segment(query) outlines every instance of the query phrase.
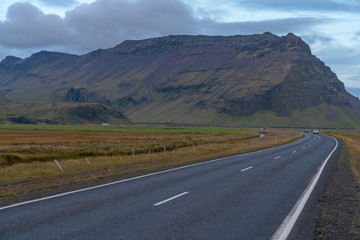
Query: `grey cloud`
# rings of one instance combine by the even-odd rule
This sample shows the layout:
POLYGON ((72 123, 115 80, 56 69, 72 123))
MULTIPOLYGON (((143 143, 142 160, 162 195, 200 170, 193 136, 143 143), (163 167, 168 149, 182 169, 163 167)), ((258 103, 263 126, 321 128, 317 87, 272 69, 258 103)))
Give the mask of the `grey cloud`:
POLYGON ((360 38, 360 31, 359 31, 355 33, 354 36, 354 40, 359 40, 360 38))
POLYGON ((75 5, 79 3, 75 0, 37 0, 40 2, 44 4, 49 6, 64 7, 74 6, 75 5))
POLYGON ((219 34, 223 35, 238 34, 251 34, 267 32, 271 32, 275 34, 286 34, 290 32, 297 33, 309 28, 309 27, 327 21, 324 19, 320 20, 315 18, 288 18, 284 19, 280 19, 259 21, 236 22, 232 23, 216 23, 212 21, 203 21, 205 31, 209 34, 219 34))
POLYGON ((114 44, 126 39, 136 39, 173 34, 192 34, 199 31, 197 20, 193 17, 192 10, 185 4, 177 0, 155 0, 151 1, 145 0, 130 1, 126 0, 102 0, 91 4, 85 4, 78 7, 73 11, 67 13, 65 19, 66 24, 76 29, 81 35, 86 36, 87 41, 91 38, 95 44, 103 43, 103 45, 114 44))
POLYGON ((319 35, 315 33, 316 34, 308 35, 304 35, 302 36, 307 43, 309 44, 313 44, 317 42, 321 42, 323 44, 331 44, 331 43, 336 40, 332 37, 323 35, 319 35))
POLYGON ((0 22, 0 46, 11 49, 10 53, 19 48, 42 49, 64 51, 66 50, 77 53, 82 53, 99 48, 104 48, 111 47, 127 39, 139 39, 174 34, 194 34, 200 31, 198 21, 194 16, 191 8, 179 0, 135 0, 131 1, 127 0, 99 0, 91 4, 84 4, 77 7, 74 10, 67 12, 64 19, 56 15, 49 15, 45 14, 39 9, 29 3, 18 3, 13 5, 8 9, 5 21, 0 22))
POLYGON ((279 0, 255 0, 257 1, 251 0, 241 0, 239 1, 232 1, 232 5, 233 4, 240 7, 246 7, 257 8, 259 7, 269 9, 282 10, 295 11, 293 10, 300 11, 302 10, 307 11, 315 11, 319 12, 324 11, 333 11, 335 12, 342 11, 358 13, 360 10, 360 5, 357 1, 345 0, 341 1, 335 0, 303 0, 299 1, 279 0))
POLYGON ((10 54, 18 53, 21 48, 25 53, 30 49, 68 52, 79 54, 85 53, 95 49, 112 47, 128 39, 140 39, 175 34, 195 34, 218 35, 252 34, 256 33, 271 32, 275 34, 285 34, 292 32, 299 35, 302 31, 308 29, 317 24, 322 23, 327 19, 303 18, 293 18, 272 20, 228 23, 219 23, 209 19, 197 19, 194 15, 193 9, 180 0, 99 0, 91 4, 83 4, 66 13, 65 19, 55 15, 46 15, 36 7, 28 3, 20 3, 12 5, 8 10, 6 20, 0 23, 0 47, 8 49, 10 54))
POLYGON ((7 12, 7 17, 6 21, 0 23, 0 44, 6 47, 15 48, 22 48, 43 47, 65 43, 66 39, 64 37, 67 31, 66 27, 60 17, 56 15, 46 15, 34 6, 28 3, 16 3, 9 8, 7 12))

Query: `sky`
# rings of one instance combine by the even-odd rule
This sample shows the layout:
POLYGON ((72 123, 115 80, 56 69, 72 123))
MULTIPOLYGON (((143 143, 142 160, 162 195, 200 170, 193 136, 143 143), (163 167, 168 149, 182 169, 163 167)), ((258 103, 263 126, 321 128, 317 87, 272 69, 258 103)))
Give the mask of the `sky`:
POLYGON ((312 52, 334 71, 347 88, 360 88, 360 0, 303 0, 299 1, 287 0, 95 0, 0 0, 0 61, 9 55, 25 58, 36 52, 43 50, 64 52, 76 54, 84 54, 100 48, 104 49, 112 47, 128 39, 134 40, 178 34, 205 35, 237 35, 260 34, 268 31, 281 37, 291 32, 299 36, 310 45, 312 52))

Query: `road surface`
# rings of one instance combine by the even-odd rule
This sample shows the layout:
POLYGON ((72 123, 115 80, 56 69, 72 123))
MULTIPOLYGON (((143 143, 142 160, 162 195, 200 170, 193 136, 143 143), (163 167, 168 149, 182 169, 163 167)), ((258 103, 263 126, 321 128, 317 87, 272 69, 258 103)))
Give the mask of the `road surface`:
POLYGON ((306 133, 305 138, 293 143, 265 150, 234 156, 138 177, 108 184, 0 208, 0 239, 158 239, 269 239, 286 239, 298 215, 302 213, 302 208, 315 185, 314 193, 319 188, 316 177, 326 170, 329 163, 336 162, 335 156, 338 148, 337 140, 329 136, 306 133))

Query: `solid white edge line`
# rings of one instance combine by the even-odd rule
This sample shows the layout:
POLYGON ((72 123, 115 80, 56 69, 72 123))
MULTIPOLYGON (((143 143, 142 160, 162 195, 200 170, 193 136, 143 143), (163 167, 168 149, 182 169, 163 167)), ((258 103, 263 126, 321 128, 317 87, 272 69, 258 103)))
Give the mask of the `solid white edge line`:
POLYGON ((241 170, 241 172, 243 172, 253 168, 253 166, 249 166, 251 167, 248 167, 244 169, 241 170))
POLYGON ((336 143, 335 147, 323 163, 319 168, 307 187, 306 188, 300 197, 297 202, 289 213, 280 226, 272 237, 271 240, 286 240, 299 216, 303 209, 320 177, 328 161, 337 148, 338 146, 338 141, 334 138, 336 143))
MULTIPOLYGON (((81 192, 95 189, 108 186, 125 182, 143 178, 151 176, 169 172, 187 168, 200 165, 205 164, 211 163, 239 156, 244 156, 258 153, 271 150, 277 148, 281 148, 288 145, 289 144, 287 144, 276 147, 274 147, 260 150, 253 152, 246 153, 230 156, 212 160, 204 162, 197 163, 180 167, 176 168, 174 168, 162 171, 139 176, 122 180, 117 181, 109 183, 82 189, 72 191, 54 195, 37 199, 27 201, 14 204, 8 206, 0 207, 0 211, 2 210, 28 204, 37 202, 51 199, 64 196, 81 192)), ((304 137, 295 142, 302 141, 306 138, 304 137)))
POLYGON ((163 201, 159 202, 155 204, 154 205, 154 206, 158 206, 165 203, 180 197, 189 193, 190 192, 186 192, 179 194, 173 197, 167 199, 163 201))

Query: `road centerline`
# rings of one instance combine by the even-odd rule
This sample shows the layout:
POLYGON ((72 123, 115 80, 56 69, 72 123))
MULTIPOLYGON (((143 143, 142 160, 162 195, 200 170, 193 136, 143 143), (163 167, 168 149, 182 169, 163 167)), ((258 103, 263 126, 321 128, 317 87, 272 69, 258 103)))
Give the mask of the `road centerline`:
POLYGON ((158 206, 165 203, 180 197, 189 193, 190 192, 185 192, 183 193, 182 193, 167 199, 160 202, 154 204, 154 206, 158 206))
POLYGON ((243 172, 249 170, 253 168, 253 166, 249 166, 251 167, 248 167, 244 169, 241 170, 241 172, 243 172))

